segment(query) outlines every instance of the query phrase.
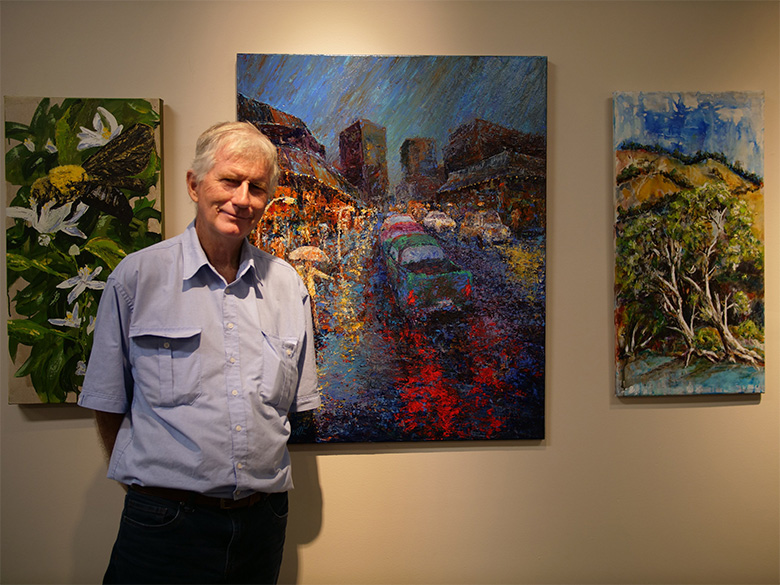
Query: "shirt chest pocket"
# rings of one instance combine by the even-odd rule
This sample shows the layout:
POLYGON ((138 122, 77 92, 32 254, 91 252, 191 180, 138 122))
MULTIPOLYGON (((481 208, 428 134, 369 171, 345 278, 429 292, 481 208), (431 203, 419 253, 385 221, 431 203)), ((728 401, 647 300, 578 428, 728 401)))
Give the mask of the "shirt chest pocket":
POLYGON ((192 327, 172 328, 130 327, 130 357, 135 381, 136 391, 140 391, 151 406, 166 407, 190 404, 201 394, 201 368, 200 355, 201 329, 192 327))
POLYGON ((269 404, 287 409, 292 402, 298 382, 298 363, 301 349, 301 345, 296 338, 278 337, 262 332, 263 342, 262 354, 263 360, 262 378, 260 382, 261 390, 264 400, 269 404))

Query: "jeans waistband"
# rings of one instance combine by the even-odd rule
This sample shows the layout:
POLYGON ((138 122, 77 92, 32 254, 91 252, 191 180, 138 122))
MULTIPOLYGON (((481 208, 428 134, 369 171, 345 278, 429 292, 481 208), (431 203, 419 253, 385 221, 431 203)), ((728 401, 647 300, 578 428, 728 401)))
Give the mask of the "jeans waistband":
POLYGON ((226 498, 219 498, 209 496, 192 491, 172 488, 163 488, 131 484, 129 489, 139 493, 170 500, 189 504, 215 508, 228 509, 235 509, 253 506, 267 498, 269 494, 262 492, 256 492, 246 497, 237 500, 226 498))

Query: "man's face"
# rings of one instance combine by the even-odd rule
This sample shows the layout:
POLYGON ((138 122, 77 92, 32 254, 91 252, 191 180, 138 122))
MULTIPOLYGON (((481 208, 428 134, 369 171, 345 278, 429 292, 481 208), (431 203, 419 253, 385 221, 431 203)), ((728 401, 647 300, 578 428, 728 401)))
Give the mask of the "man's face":
POLYGON ((268 164, 260 157, 226 152, 223 146, 217 151, 213 168, 199 182, 191 170, 187 175, 188 194, 197 205, 197 213, 196 224, 199 236, 208 238, 209 243, 232 242, 245 238, 253 229, 263 214, 268 201, 268 164))

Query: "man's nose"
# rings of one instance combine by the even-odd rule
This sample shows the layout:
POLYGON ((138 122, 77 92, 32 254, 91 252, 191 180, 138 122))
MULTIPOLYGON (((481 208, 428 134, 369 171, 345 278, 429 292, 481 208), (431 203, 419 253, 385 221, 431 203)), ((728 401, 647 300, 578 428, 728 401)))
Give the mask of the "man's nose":
POLYGON ((244 207, 248 207, 250 202, 249 193, 249 181, 244 181, 235 189, 233 196, 233 204, 244 207))

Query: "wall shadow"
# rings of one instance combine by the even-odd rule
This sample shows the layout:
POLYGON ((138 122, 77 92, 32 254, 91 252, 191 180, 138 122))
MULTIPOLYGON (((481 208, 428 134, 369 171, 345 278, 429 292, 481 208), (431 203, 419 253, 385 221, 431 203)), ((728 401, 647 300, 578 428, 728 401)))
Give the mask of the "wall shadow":
POLYGON ((97 469, 83 496, 82 511, 74 531, 74 536, 71 542, 73 560, 71 577, 69 583, 89 584, 102 582, 103 575, 108 564, 111 551, 118 529, 123 506, 125 492, 119 484, 106 478, 106 466, 101 464, 97 469))
POLYGON ((300 569, 299 549, 315 540, 321 531, 323 514, 323 503, 316 458, 318 454, 302 446, 290 445, 293 479, 295 488, 289 493, 290 510, 288 522, 284 557, 279 580, 280 584, 298 584, 300 569))

